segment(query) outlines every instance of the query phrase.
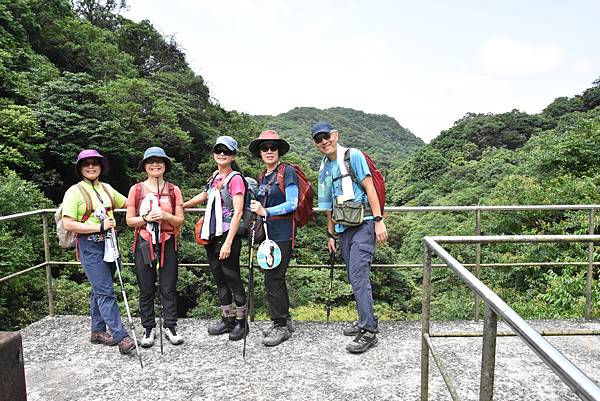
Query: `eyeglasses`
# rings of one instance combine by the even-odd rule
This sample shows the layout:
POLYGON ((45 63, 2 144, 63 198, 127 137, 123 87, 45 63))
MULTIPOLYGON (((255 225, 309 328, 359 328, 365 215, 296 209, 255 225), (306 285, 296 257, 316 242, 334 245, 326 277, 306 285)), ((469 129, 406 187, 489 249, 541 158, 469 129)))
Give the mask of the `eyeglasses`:
POLYGON ((164 159, 160 158, 151 158, 146 161, 146 164, 163 164, 165 163, 164 159))
POLYGON ((319 144, 324 140, 329 140, 331 137, 331 132, 324 132, 317 134, 314 138, 314 140, 315 144, 319 144))
POLYGON ((226 156, 231 156, 235 154, 235 151, 228 149, 230 148, 219 146, 213 149, 213 153, 219 155, 219 154, 223 154, 226 156))
POLYGON ((84 160, 80 162, 80 167, 84 167, 91 166, 93 167, 98 166, 101 164, 99 160, 97 159, 84 159, 84 160))
POLYGON ((263 152, 267 152, 269 151, 274 152, 278 150, 278 146, 275 144, 263 144, 260 148, 261 151, 263 152))

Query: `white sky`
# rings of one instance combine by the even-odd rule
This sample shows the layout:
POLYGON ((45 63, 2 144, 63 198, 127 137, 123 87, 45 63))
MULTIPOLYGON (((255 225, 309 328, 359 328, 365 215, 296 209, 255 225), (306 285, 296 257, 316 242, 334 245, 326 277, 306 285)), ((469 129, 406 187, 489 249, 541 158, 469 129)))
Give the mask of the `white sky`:
POLYGON ((127 0, 131 9, 123 14, 136 22, 147 18, 163 34, 174 35, 194 71, 205 79, 214 98, 226 109, 255 114, 278 114, 300 106, 323 108, 340 106, 394 117, 400 124, 428 142, 468 112, 497 113, 518 109, 530 113, 538 113, 558 96, 573 96, 592 86, 592 82, 600 76, 600 0, 500 0, 494 1, 306 0, 127 0))

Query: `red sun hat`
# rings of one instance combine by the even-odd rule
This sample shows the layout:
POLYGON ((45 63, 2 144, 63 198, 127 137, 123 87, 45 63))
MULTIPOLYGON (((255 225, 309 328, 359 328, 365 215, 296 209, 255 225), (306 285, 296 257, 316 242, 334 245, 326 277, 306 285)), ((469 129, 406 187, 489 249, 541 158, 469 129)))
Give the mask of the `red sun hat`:
POLYGON ((261 132, 258 138, 254 140, 250 143, 249 148, 250 152, 256 156, 256 157, 260 158, 260 148, 263 143, 268 142, 272 142, 277 144, 279 152, 279 157, 283 156, 283 155, 289 151, 290 147, 289 143, 279 137, 279 135, 276 131, 272 130, 266 130, 261 132))

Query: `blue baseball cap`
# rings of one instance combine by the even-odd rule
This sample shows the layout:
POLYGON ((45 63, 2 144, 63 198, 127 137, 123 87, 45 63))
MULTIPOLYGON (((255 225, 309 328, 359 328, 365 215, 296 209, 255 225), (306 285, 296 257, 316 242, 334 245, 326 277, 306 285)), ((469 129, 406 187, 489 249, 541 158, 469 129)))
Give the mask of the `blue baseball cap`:
POLYGON ((325 121, 320 121, 313 125, 313 126, 311 130, 313 139, 317 134, 322 133, 328 133, 332 131, 333 131, 333 127, 329 122, 325 121))
POLYGON ((147 159, 154 157, 162 158, 165 162, 165 172, 171 171, 172 167, 172 160, 168 157, 163 149, 159 147, 154 146, 149 148, 145 150, 144 155, 142 160, 139 164, 138 168, 143 171, 146 163, 147 159))
POLYGON ((233 151, 237 152, 238 148, 238 144, 236 140, 233 137, 229 136, 219 136, 216 140, 215 144, 213 147, 213 151, 216 146, 220 144, 224 145, 229 149, 233 151))

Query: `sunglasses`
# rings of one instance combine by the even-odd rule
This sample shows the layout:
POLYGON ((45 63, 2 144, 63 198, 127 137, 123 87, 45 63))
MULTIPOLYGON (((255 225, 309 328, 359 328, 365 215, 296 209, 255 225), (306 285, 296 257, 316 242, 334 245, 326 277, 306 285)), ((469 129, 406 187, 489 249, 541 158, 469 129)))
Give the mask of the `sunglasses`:
POLYGON ((99 160, 95 159, 87 159, 80 162, 80 167, 81 167, 94 166, 92 167, 98 166, 101 164, 99 160))
POLYGON ((261 146, 260 149, 262 152, 266 152, 270 151, 274 152, 278 150, 278 146, 275 144, 265 144, 261 146))
POLYGON ((147 160, 145 164, 163 164, 166 162, 161 158, 151 158, 147 160))
POLYGON ((235 154, 235 151, 231 150, 230 149, 226 147, 218 146, 213 149, 213 153, 219 155, 219 154, 223 154, 226 156, 231 156, 235 154))
POLYGON ((318 134, 314 137, 314 141, 316 144, 320 144, 323 140, 329 140, 331 137, 331 132, 323 132, 318 134))

